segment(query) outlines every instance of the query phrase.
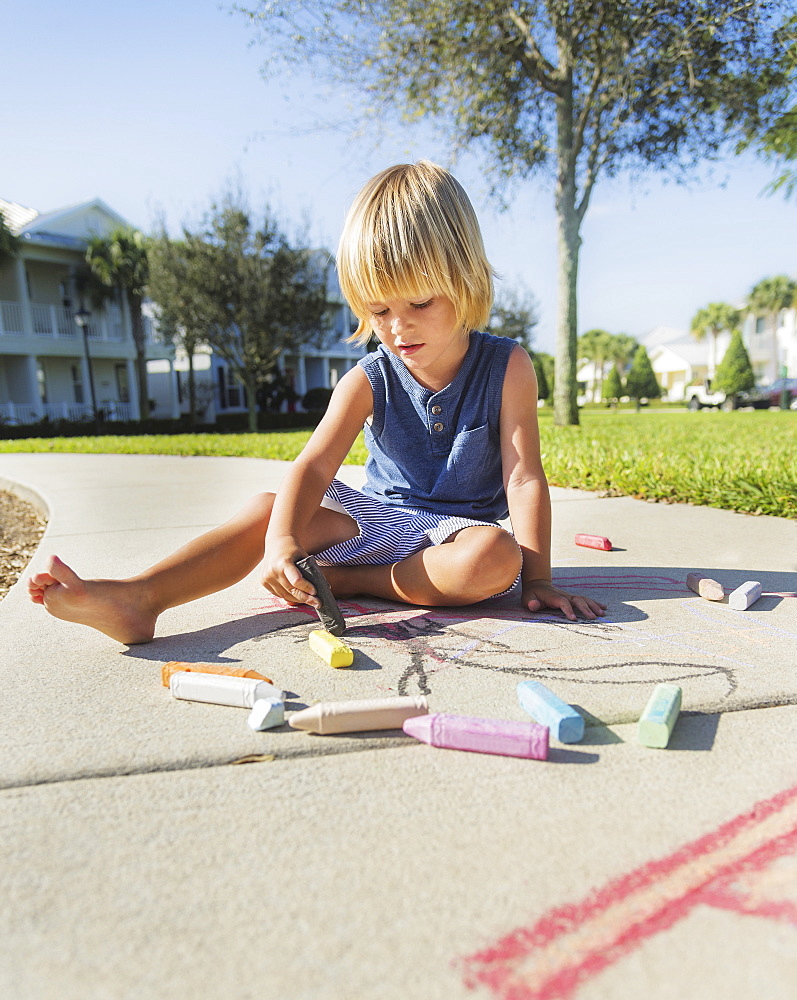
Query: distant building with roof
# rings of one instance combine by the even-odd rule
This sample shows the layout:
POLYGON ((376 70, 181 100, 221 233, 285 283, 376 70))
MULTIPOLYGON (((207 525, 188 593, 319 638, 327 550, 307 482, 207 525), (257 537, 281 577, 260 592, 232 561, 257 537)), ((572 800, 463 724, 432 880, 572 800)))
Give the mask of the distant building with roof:
MULTIPOLYGON (((90 238, 130 224, 99 198, 47 214, 0 198, 0 210, 10 231, 19 238, 21 251, 16 259, 0 268, 0 424, 31 424, 43 420, 90 420, 93 416, 90 388, 93 377, 96 404, 105 421, 140 420, 132 327, 125 297, 120 290, 101 310, 81 301, 75 280, 90 238), (92 310, 83 335, 74 318, 81 306, 92 310)), ((333 276, 330 280, 331 319, 313 343, 280 359, 280 379, 286 389, 282 405, 301 408, 300 398, 311 388, 330 388, 363 355, 363 348, 344 342, 356 325, 333 276)), ((159 338, 154 309, 145 303, 145 329, 149 396, 154 418, 175 418, 188 411, 187 358, 159 338)), ((246 412, 246 393, 225 362, 209 349, 202 349, 194 358, 202 420, 211 424, 220 415, 246 412)))
MULTIPOLYGON (((131 322, 125 298, 119 291, 101 310, 92 309, 84 334, 75 321, 75 314, 82 305, 75 282, 77 268, 84 260, 88 238, 129 224, 99 198, 47 214, 1 199, 0 208, 9 229, 19 238, 21 252, 15 260, 0 269, 0 421, 13 424, 30 424, 44 419, 77 421, 93 419, 90 385, 93 377, 96 404, 106 420, 137 420, 140 415, 131 322)), ((150 323, 146 323, 147 359, 170 362, 172 347, 156 341, 150 323)))

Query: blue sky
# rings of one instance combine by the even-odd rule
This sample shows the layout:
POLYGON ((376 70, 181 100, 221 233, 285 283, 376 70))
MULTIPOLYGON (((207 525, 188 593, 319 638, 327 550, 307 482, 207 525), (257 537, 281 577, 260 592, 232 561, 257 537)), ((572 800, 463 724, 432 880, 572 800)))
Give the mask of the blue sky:
MULTIPOLYGON (((230 182, 242 185, 253 207, 269 202, 291 230, 306 222, 312 243, 334 248, 347 206, 365 179, 391 163, 426 157, 449 165, 445 143, 431 128, 356 138, 345 129, 312 129, 318 119, 344 120, 347 101, 308 74, 264 80, 259 71, 264 57, 242 15, 231 15, 214 0, 140 0, 136 3, 5 0, 3 21, 14 44, 6 43, 0 67, 0 197, 46 211, 99 197, 132 223, 148 231, 162 214, 174 232, 183 221, 194 222, 230 182)), ((580 330, 599 327, 640 337, 660 324, 687 330, 694 311, 711 301, 740 301, 758 279, 780 273, 797 274, 795 238, 796 203, 762 195, 774 167, 746 156, 715 165, 687 188, 652 173, 636 185, 623 178, 598 183, 584 225, 580 272, 580 330)), ((539 303, 538 349, 553 350, 556 306, 556 249, 552 183, 539 177, 512 188, 509 210, 501 211, 489 197, 489 181, 476 159, 466 157, 453 166, 479 213, 490 258, 507 286, 522 286, 532 292, 539 303)))

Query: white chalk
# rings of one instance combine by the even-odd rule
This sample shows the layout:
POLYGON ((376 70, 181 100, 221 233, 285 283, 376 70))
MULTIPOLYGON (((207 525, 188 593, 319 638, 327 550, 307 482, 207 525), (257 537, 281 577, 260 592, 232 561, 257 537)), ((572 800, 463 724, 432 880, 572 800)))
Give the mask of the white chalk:
POLYGON ((284 701, 271 698, 259 698, 255 702, 247 721, 248 726, 255 731, 263 731, 284 724, 284 701))
POLYGON ((173 696, 180 699, 244 708, 252 708, 257 699, 267 699, 284 700, 284 693, 269 683, 252 678, 228 676, 181 671, 173 674, 170 679, 170 689, 173 696))
POLYGON ((762 586, 760 582, 756 581, 747 581, 731 593, 728 600, 729 606, 732 610, 742 611, 746 610, 760 598, 762 594, 762 586))

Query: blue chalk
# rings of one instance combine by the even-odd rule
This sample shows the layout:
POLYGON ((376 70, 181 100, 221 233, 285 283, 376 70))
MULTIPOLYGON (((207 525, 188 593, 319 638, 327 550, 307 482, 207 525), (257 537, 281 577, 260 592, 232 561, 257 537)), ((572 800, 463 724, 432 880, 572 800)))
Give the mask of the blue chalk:
POLYGON ((571 706, 561 700, 540 682, 534 681, 522 681, 517 684, 518 699, 521 706, 528 713, 540 724, 548 727, 553 738, 563 743, 577 743, 583 738, 585 725, 583 717, 571 706))

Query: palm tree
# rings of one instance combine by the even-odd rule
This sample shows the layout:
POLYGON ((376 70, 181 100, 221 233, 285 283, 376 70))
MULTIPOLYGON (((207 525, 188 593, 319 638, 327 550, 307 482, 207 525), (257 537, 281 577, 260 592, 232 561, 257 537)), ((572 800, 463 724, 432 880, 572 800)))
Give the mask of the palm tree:
POLYGON ((708 378, 712 379, 715 374, 717 362, 717 336, 725 330, 732 334, 739 328, 740 318, 740 312, 728 303, 720 302, 714 302, 698 310, 691 322, 691 332, 698 341, 702 341, 709 333, 711 337, 708 367, 708 378))
POLYGON ((797 282, 785 275, 779 275, 774 277, 762 279, 752 289, 747 301, 748 309, 756 315, 769 318, 771 324, 773 380, 779 376, 779 355, 777 335, 778 323, 778 316, 781 310, 790 308, 797 303, 797 282))
POLYGON ((608 351, 608 357, 613 362, 618 374, 622 376, 625 370, 630 364, 635 354, 638 343, 635 338, 627 334, 616 334, 611 336, 608 351))
POLYGON ((146 419, 149 415, 149 404, 147 382, 146 349, 142 310, 142 304, 149 278, 149 273, 146 238, 139 230, 121 227, 104 236, 94 236, 87 242, 86 261, 99 282, 109 288, 120 287, 126 298, 131 318, 132 332, 136 350, 136 365, 138 390, 141 418, 146 419))
POLYGON ((578 357, 593 363, 593 386, 592 397, 593 401, 601 400, 601 390, 603 379, 605 362, 610 358, 610 347, 612 335, 603 329, 592 329, 582 334, 578 339, 578 357))
POLYGON ((0 210, 0 267, 10 263, 19 255, 21 244, 19 237, 14 234, 8 226, 5 220, 4 214, 0 210))

